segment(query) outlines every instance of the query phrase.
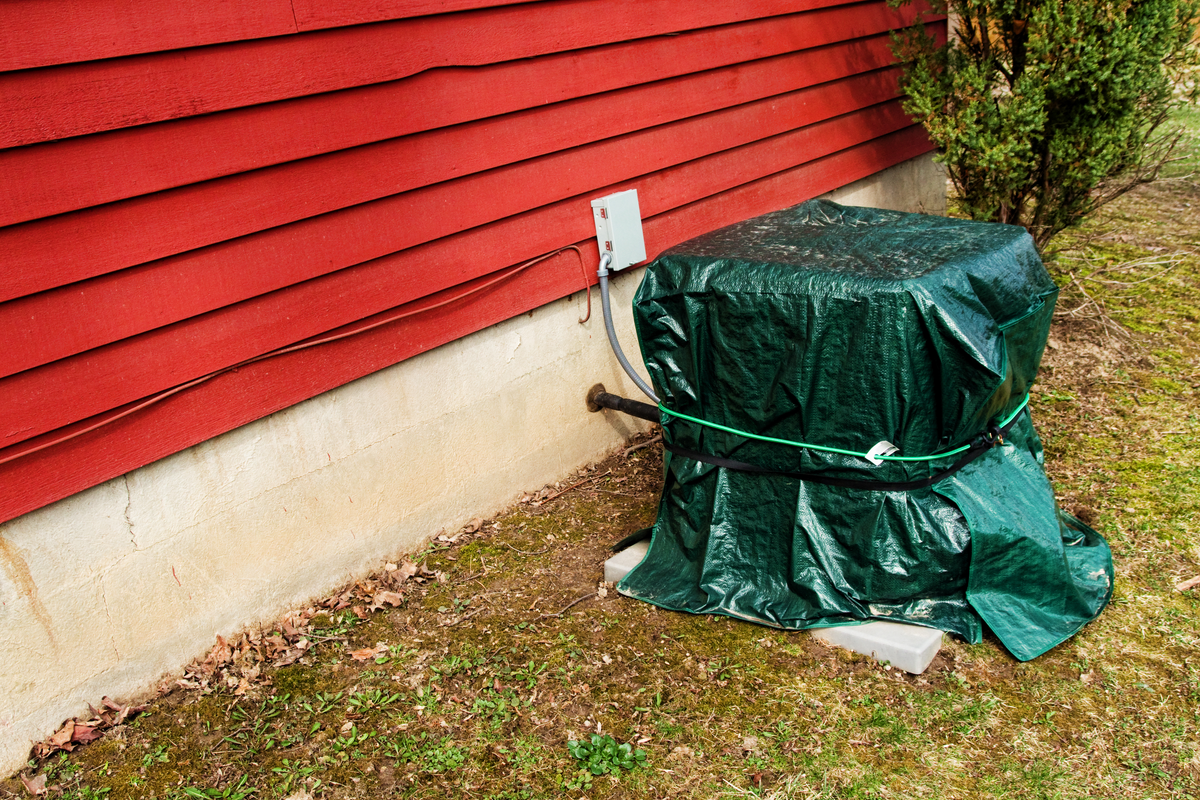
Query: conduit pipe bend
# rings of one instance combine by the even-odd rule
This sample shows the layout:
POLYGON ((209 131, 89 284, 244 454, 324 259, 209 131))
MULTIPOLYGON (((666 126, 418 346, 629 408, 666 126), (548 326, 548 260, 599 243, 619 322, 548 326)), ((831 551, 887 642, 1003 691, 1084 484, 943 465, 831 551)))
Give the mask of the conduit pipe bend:
POLYGON ((639 389, 645 394, 657 405, 661 402, 652 389, 637 373, 626 357, 618 341, 612 320, 608 284, 608 266, 611 262, 611 255, 607 252, 602 254, 600 259, 598 273, 603 315, 607 336, 613 351, 623 369, 639 389))

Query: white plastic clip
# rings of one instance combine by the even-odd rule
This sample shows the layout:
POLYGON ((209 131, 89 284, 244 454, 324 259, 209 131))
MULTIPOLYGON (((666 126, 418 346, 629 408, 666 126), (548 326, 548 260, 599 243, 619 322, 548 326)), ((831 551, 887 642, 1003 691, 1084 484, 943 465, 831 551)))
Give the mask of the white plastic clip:
POLYGON ((866 454, 866 458, 876 466, 884 462, 879 456, 886 456, 891 455, 899 451, 899 448, 887 441, 880 441, 869 450, 866 454))

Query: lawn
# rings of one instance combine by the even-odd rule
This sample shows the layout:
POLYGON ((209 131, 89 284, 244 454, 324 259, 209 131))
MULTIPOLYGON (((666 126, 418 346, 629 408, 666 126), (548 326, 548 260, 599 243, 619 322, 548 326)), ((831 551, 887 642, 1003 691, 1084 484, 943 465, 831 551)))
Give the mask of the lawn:
MULTIPOLYGON (((1200 796, 1200 588, 1176 588, 1200 570, 1200 267, 1200 186, 1188 171, 1200 167, 1200 145, 1193 139, 1166 180, 1127 195, 1082 228, 1058 238, 1048 263, 1063 292, 1031 409, 1045 444, 1047 468, 1063 507, 1103 532, 1112 546, 1118 579, 1110 608, 1079 635, 1030 663, 1015 662, 990 636, 975 647, 950 639, 924 675, 913 676, 796 634, 720 618, 686 616, 624 599, 599 581, 609 545, 653 520, 662 464, 657 444, 623 453, 535 491, 504 514, 437 537, 424 552, 400 554, 369 578, 266 629, 224 643, 140 708, 113 703, 60 737, 95 740, 31 760, 23 774, 0 782, 0 796, 81 798, 509 798, 593 797, 960 798, 1192 798, 1200 796)), ((1200 131, 1200 112, 1180 116, 1193 135, 1200 131)))

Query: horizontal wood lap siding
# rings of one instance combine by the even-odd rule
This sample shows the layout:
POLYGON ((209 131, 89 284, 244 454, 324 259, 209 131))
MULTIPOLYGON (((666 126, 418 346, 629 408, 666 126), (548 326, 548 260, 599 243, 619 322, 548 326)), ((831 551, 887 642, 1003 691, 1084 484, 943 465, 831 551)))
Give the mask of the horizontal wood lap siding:
MULTIPOLYGON (((71 416, 78 418, 168 387, 359 318, 473 278, 495 269, 584 239, 592 229, 587 203, 577 197, 474 229, 461 237, 446 237, 313 280, 295 284, 290 291, 269 293, 258 299, 170 325, 25 372, 0 383, 0 407, 8 408, 6 426, 0 432, 10 443, 58 426, 71 416), (191 354, 194 341, 205 341, 204 353, 191 354), (498 259, 489 265, 482 254, 498 259), (48 408, 51 398, 61 401, 48 408)), ((594 195, 636 186, 643 215, 649 216, 712 195, 802 162, 908 125, 907 119, 894 102, 648 175, 630 183, 599 187, 594 195)), ((584 288, 576 268, 576 289, 584 288)))
POLYGON ((639 40, 475 68, 450 67, 431 70, 408 79, 78 138, 0 151, 0 173, 12 178, 0 184, 0 225, 7 225, 417 132, 732 65, 756 67, 754 79, 766 82, 764 96, 769 93, 775 64, 761 62, 773 56, 805 58, 804 71, 822 64, 835 76, 861 70, 856 59, 873 60, 876 55, 858 52, 869 43, 860 39, 910 22, 915 13, 909 6, 899 12, 872 3, 757 20, 650 40, 639 40), (832 42, 846 42, 842 66, 836 56, 807 51, 832 42))
POLYGON ((5 0, 0 3, 0 72, 100 59, 253 38, 295 33, 297 28, 290 0, 72 0, 5 0))
MULTIPOLYGON (((425 166, 442 166, 445 152, 462 152, 464 162, 487 151, 439 146, 436 138, 428 152, 429 160, 405 157, 412 148, 387 148, 396 152, 355 165, 332 164, 330 169, 304 164, 311 171, 291 181, 267 181, 264 200, 249 219, 281 226, 109 275, 87 283, 44 292, 0 306, 0 328, 19 324, 23 329, 17 348, 0 354, 0 375, 11 374, 270 291, 515 214, 531 206, 542 206, 648 172, 665 168, 855 110, 861 103, 877 104, 896 96, 896 72, 887 70, 867 74, 573 148, 445 182, 415 182, 361 198, 385 195, 377 202, 357 204, 354 195, 370 190, 373 179, 386 178, 386 165, 368 175, 370 164, 398 165, 403 173, 425 166), (291 196, 284 186, 316 194, 339 174, 361 175, 363 180, 347 184, 340 203, 329 202, 325 214, 287 225, 304 198, 291 196), (163 296, 166 292, 178 296, 177 302, 121 316, 104 314, 128 297, 163 296), (253 266, 271 257, 281 262, 279 270, 254 271, 253 266), (446 211, 431 215, 424 212, 432 208, 446 211), (267 198, 279 201, 265 208, 267 198)), ((146 213, 147 220, 188 219, 190 204, 182 203, 173 217, 146 213)), ((138 219, 130 214, 125 225, 106 226, 103 230, 124 231, 138 219)), ((638 107, 613 103, 615 113, 634 113, 638 107)))
MULTIPOLYGON (((353 337, 246 365, 248 359, 458 295, 528 260, 572 244, 584 247, 590 276, 597 260, 587 201, 611 190, 638 188, 649 250, 658 250, 708 229, 798 202, 929 150, 929 143, 899 109, 886 31, 914 19, 914 10, 813 0, 691 3, 650 0, 639 2, 302 2, 295 0, 294 32, 272 33, 269 3, 239 18, 233 5, 211 4, 211 28, 196 21, 198 5, 183 3, 161 33, 166 46, 191 50, 155 52, 141 28, 48 48, 45 36, 0 40, 0 65, 55 56, 64 65, 0 74, 0 115, 23 109, 7 128, 9 149, 0 156, 0 302, 0 472, 0 519, 10 518, 374 371, 584 288, 578 256, 568 251, 458 302, 353 337), (63 438, 184 383, 203 382, 83 436, 63 438), (591 23, 598 9, 617 7, 621 18, 602 30, 591 23), (53 105, 23 107, 35 94, 53 105)), ((85 4, 59 0, 73 14, 85 4)))
POLYGON ((284 35, 300 31, 514 4, 532 0, 395 0, 391 2, 306 2, 299 0, 93 0, 4 0, 0 5, 0 72, 284 35))
MULTIPOLYGON (((453 340, 580 289, 572 253, 567 253, 459 306, 433 311, 348 339, 268 360, 225 374, 108 426, 49 449, 0 465, 0 518, 11 518, 92 486, 106 477, 113 477, 211 438, 214 429, 229 430, 453 340)), ((881 163, 900 162, 929 151, 929 143, 923 132, 912 127, 728 194, 713 196, 694 207, 646 222, 647 239, 665 242, 653 250, 655 255, 670 242, 682 241, 723 225, 785 206, 798 196, 813 196, 877 172, 881 163)), ((598 261, 594 240, 578 242, 589 251, 589 265, 598 261)))
POLYGON ((561 0, 549 2, 411 19, 171 52, 0 74, 0 146, 21 145, 399 79, 437 67, 487 64, 736 22, 763 15, 763 6, 794 11, 844 4, 844 0, 762 0, 752 3, 723 2, 687 3, 680 0, 638 0, 622 4, 622 13, 613 15, 611 0, 561 0))
POLYGON ((891 61, 886 36, 876 37, 704 72, 469 123, 442 128, 171 190, 0 230, 0 301, 29 294, 338 209, 561 149, 703 113, 714 107, 714 96, 731 106, 821 83, 849 72, 878 69, 891 61), (137 222, 144 237, 132 241, 126 231, 137 222), (354 182, 329 179, 346 173, 359 176, 354 182), (461 153, 463 157, 447 162, 444 152, 461 153))

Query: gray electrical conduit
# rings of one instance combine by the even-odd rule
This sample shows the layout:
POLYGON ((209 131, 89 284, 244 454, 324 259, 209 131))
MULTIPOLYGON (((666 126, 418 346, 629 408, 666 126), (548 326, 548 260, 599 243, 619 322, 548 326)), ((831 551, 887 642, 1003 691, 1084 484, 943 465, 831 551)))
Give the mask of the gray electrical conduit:
POLYGON ((622 367, 626 373, 643 393, 647 395, 657 406, 661 402, 651 388, 637 373, 626 357, 618 341, 612 321, 608 285, 608 265, 611 261, 611 255, 606 252, 601 255, 598 274, 603 316, 607 335, 612 349, 622 367))

